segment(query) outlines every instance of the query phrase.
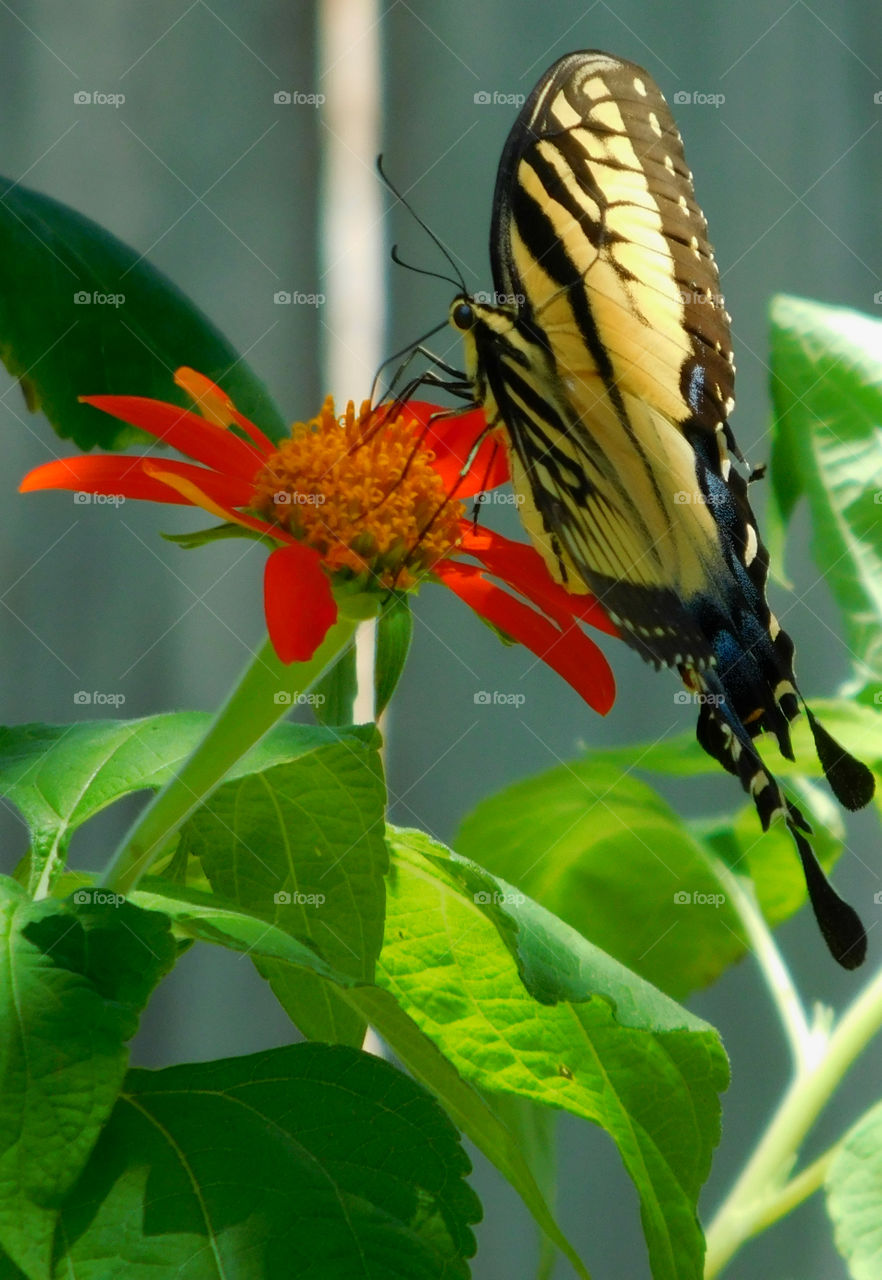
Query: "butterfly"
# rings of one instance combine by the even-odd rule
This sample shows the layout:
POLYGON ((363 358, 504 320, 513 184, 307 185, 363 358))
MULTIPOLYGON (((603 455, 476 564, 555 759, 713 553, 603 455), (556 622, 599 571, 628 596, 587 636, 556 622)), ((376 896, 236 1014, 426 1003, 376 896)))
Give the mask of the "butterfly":
POLYGON ((660 89, 641 67, 598 50, 565 55, 544 74, 524 105, 506 141, 496 179, 491 234, 494 305, 462 292, 452 301, 448 319, 464 340, 468 392, 506 448, 522 521, 553 578, 573 593, 591 592, 601 601, 626 642, 657 667, 674 667, 698 703, 697 738, 703 749, 737 778, 753 799, 763 830, 781 816, 798 849, 814 914, 833 957, 847 969, 862 963, 867 940, 860 918, 830 885, 808 841, 811 827, 763 762, 755 741, 760 734, 772 734, 783 757, 793 759, 789 723, 805 713, 825 775, 838 800, 850 811, 868 804, 874 790, 873 774, 835 741, 806 706, 793 677, 794 645, 766 603, 768 559, 750 503, 743 459, 727 421, 734 406, 734 367, 729 325, 704 216, 698 206, 680 135, 660 89))

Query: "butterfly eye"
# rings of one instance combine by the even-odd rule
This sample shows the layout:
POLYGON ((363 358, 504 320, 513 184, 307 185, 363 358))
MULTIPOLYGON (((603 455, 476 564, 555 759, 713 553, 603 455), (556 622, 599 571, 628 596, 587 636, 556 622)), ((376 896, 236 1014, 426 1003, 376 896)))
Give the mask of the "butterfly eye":
POLYGON ((473 308, 468 302, 461 302, 455 306, 452 312, 451 317, 452 324, 457 328, 464 331, 471 329, 475 321, 475 316, 473 308))

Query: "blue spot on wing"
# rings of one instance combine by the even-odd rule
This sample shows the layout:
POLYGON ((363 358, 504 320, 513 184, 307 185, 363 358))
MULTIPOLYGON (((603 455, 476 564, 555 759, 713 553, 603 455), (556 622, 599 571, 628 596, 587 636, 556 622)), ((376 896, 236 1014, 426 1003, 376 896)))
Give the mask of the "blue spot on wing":
POLYGON ((687 400, 694 415, 700 417, 705 395, 705 369, 699 364, 695 364, 690 373, 686 393, 687 400))

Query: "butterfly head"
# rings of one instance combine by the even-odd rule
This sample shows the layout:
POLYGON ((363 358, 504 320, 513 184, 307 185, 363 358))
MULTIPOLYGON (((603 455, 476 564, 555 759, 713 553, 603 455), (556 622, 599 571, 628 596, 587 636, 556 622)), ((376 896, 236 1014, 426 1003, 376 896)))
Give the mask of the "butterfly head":
MULTIPOLYGON (((478 378, 481 362, 478 350, 478 336, 476 331, 479 323, 475 303, 468 295, 461 293, 452 300, 448 314, 449 324, 462 336, 467 379, 475 389, 478 378)), ((476 389, 476 403, 481 399, 476 389)))
POLYGON ((499 305, 499 296, 482 293, 471 295, 460 293, 451 302, 448 314, 449 324, 462 335, 467 347, 473 342, 480 342, 486 337, 491 343, 494 339, 505 341, 518 324, 519 312, 516 305, 499 305))
POLYGON ((453 299, 449 311, 449 322, 453 328, 463 333, 468 333, 473 329, 478 319, 475 306, 472 300, 464 295, 459 295, 453 299))

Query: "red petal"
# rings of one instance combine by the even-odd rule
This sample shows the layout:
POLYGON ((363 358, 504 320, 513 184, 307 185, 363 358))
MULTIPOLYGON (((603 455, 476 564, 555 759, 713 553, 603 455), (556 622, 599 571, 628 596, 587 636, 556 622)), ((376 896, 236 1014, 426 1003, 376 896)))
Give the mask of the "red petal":
MULTIPOLYGON (((295 538, 284 529, 212 498, 209 491, 211 479, 229 481, 228 477, 221 477, 207 469, 182 463, 166 464, 147 457, 142 464, 146 474, 180 495, 182 500, 224 521, 230 521, 269 537, 277 541, 294 542, 295 538), (204 477, 209 477, 209 485, 203 482, 204 477)), ((252 492, 252 486, 246 486, 250 497, 252 492)))
POLYGON ((455 491, 456 498, 466 498, 504 483, 510 477, 505 449, 499 437, 488 435, 482 444, 466 475, 460 478, 460 474, 478 437, 488 427, 482 410, 475 409, 431 421, 432 415, 449 412, 438 406, 419 401, 408 401, 404 412, 414 418, 425 430, 425 443, 435 454, 434 469, 441 475, 447 492, 455 491))
POLYGON ((232 416, 235 422, 249 436, 260 451, 262 455, 268 456, 277 451, 278 447, 263 431, 235 409, 232 416))
POLYGON ((607 660, 594 642, 573 621, 562 631, 546 618, 486 579, 476 566, 460 565, 447 561, 437 566, 435 571, 449 588, 480 615, 527 647, 542 661, 560 674, 592 708, 605 715, 611 708, 615 698, 615 681, 607 660))
POLYGON ((25 476, 19 487, 20 493, 49 489, 64 489, 98 494, 121 495, 128 498, 182 504, 188 499, 146 472, 145 468, 160 469, 190 479, 220 505, 231 507, 247 505, 252 495, 252 486, 241 480, 186 463, 141 457, 96 455, 56 460, 34 469, 25 476))
POLYGON ((541 555, 533 546, 511 540, 491 530, 485 529, 475 535, 471 522, 463 521, 464 532, 459 548, 481 561, 490 572, 512 586, 527 599, 535 603, 561 626, 565 626, 571 617, 577 617, 599 630, 614 636, 620 636, 618 628, 612 623, 603 607, 592 593, 571 593, 552 579, 541 555))
POLYGON ((80 397, 82 401, 146 431, 165 444, 221 473, 252 481, 264 460, 264 455, 252 444, 244 441, 229 430, 216 426, 197 415, 175 405, 143 397, 116 395, 80 397))
POLYGON ((337 607, 318 552, 302 543, 295 543, 273 551, 267 560, 264 579, 264 602, 268 632, 276 653, 283 663, 309 660, 337 619, 337 607))

